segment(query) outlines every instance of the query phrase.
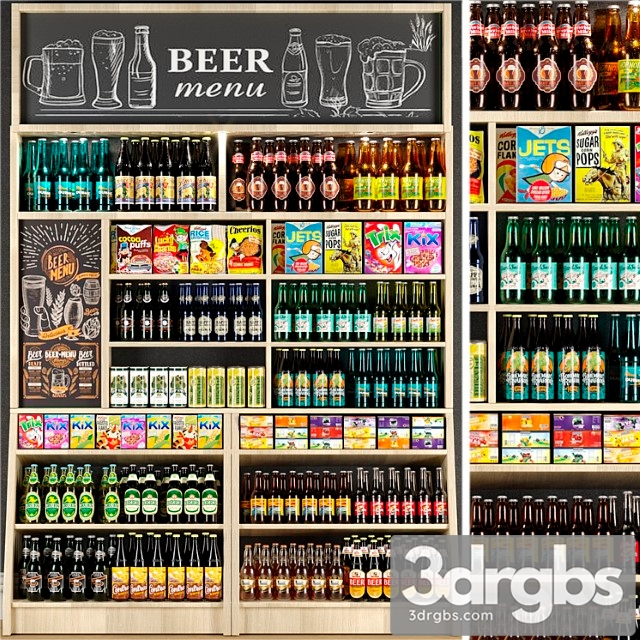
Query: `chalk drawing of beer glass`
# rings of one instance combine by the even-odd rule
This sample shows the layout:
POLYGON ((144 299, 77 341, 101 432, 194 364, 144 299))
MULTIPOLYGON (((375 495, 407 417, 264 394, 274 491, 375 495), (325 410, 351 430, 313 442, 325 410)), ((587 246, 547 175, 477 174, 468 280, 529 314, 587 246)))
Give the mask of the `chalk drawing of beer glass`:
POLYGON ((335 34, 329 34, 316 37, 315 44, 316 57, 321 79, 319 102, 323 107, 338 108, 346 106, 348 101, 346 82, 352 54, 352 43, 350 38, 335 34))
POLYGON ((63 370, 55 367, 51 372, 50 388, 52 393, 57 394, 62 394, 66 393, 70 385, 71 381, 69 374, 63 370))
POLYGON ((22 277, 22 292, 23 306, 20 311, 21 319, 21 326, 25 335, 32 337, 38 337, 42 329, 42 316, 39 312, 43 307, 45 300, 45 277, 36 275, 27 275, 22 277))
POLYGON ((115 109, 123 106, 117 94, 118 82, 124 57, 125 39, 122 33, 115 31, 100 30, 93 34, 91 43, 92 49, 92 58, 96 79, 97 95, 91 106, 98 109, 115 109))

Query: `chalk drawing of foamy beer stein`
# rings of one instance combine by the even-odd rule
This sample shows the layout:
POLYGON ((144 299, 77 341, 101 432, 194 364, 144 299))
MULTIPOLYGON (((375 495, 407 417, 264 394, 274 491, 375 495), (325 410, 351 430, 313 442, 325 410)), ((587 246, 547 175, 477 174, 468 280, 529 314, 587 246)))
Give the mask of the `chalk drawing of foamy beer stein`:
POLYGON ((399 108, 407 99, 418 91, 426 79, 426 70, 420 62, 408 59, 406 45, 399 41, 388 40, 379 36, 376 36, 359 42, 358 50, 363 68, 362 76, 363 80, 363 88, 366 99, 366 106, 370 108, 385 109, 399 108), (405 91, 405 77, 407 68, 412 68, 416 70, 418 76, 415 82, 409 89, 405 91))
POLYGON ((51 393, 55 395, 62 395, 66 393, 69 388, 71 380, 69 374, 63 370, 58 368, 54 368, 51 373, 51 393))
POLYGON ((23 69, 23 86, 39 96, 39 102, 44 105, 56 106, 69 105, 81 105, 85 103, 83 60, 85 55, 81 41, 68 39, 44 46, 40 55, 29 56, 25 59, 23 69), (39 86, 32 82, 32 68, 35 63, 40 63, 42 70, 42 78, 39 86))

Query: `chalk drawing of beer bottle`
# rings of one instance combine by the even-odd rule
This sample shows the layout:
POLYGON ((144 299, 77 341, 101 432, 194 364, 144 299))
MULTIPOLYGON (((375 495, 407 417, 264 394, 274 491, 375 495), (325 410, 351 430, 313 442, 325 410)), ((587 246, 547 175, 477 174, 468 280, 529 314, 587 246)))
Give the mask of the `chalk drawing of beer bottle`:
POLYGON ((308 68, 306 55, 301 36, 301 29, 292 27, 289 31, 289 41, 282 62, 282 85, 281 100, 283 105, 287 107, 303 107, 307 105, 308 101, 308 68))
POLYGON ((151 55, 149 47, 149 26, 135 26, 135 44, 134 53, 129 63, 128 72, 128 104, 131 109, 153 109, 156 105, 156 94, 157 76, 156 65, 151 55))

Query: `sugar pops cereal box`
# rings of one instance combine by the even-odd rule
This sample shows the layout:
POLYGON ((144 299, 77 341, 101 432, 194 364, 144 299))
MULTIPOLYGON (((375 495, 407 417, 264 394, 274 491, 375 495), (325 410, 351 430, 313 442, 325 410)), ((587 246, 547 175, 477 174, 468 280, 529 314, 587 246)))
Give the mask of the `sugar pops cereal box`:
POLYGON ((338 273, 357 274, 362 273, 362 222, 324 222, 324 249, 325 273, 338 273))

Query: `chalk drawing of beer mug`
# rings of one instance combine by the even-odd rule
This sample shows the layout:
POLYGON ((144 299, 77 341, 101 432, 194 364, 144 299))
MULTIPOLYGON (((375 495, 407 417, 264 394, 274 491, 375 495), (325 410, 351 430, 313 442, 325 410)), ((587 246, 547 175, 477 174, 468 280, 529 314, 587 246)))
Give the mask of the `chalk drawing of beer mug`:
POLYGON ((66 393, 69 387, 71 382, 70 377, 64 370, 56 368, 52 370, 51 375, 51 385, 50 389, 52 393, 58 395, 66 393))

